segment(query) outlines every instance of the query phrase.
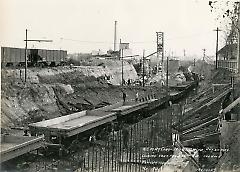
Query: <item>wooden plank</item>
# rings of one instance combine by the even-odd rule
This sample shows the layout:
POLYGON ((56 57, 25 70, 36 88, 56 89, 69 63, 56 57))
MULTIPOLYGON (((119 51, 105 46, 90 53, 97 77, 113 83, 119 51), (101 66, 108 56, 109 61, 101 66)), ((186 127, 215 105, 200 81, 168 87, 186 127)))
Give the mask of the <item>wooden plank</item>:
POLYGON ((79 112, 64 116, 60 117, 47 120, 35 123, 29 124, 29 126, 36 127, 47 127, 57 124, 71 120, 82 117, 82 116, 86 115, 86 110, 84 111, 79 112))
POLYGON ((110 116, 106 118, 102 118, 101 120, 97 121, 93 121, 92 123, 88 123, 88 124, 81 127, 76 127, 72 129, 69 131, 65 131, 65 135, 69 137, 80 133, 96 127, 109 122, 113 121, 117 118, 116 115, 111 115, 113 116, 110 116))
POLYGON ((183 129, 180 129, 180 131, 184 131, 191 128, 195 127, 208 121, 212 119, 214 117, 210 116, 206 116, 208 117, 203 119, 198 120, 194 120, 194 122, 187 125, 185 125, 181 128, 183 129))
MULTIPOLYGON (((194 116, 195 114, 196 113, 201 110, 205 108, 206 108, 214 103, 219 100, 232 90, 233 89, 228 89, 222 93, 218 95, 207 103, 197 108, 192 110, 193 111, 188 112, 188 115, 184 116, 182 120, 183 121, 184 121, 194 116)), ((179 123, 174 124, 172 127, 174 128, 179 125, 181 125, 181 123, 177 122, 179 123)))
POLYGON ((199 143, 202 141, 217 141, 219 140, 215 138, 220 136, 218 135, 221 133, 217 132, 213 132, 211 133, 205 134, 198 137, 192 139, 186 140, 183 141, 183 145, 186 146, 199 143))
MULTIPOLYGON (((26 137, 28 140, 28 141, 18 144, 18 143, 10 145, 9 148, 2 150, 1 151, 1 162, 5 162, 6 161, 14 158, 29 152, 33 150, 35 150, 43 146, 43 137, 37 137, 39 138, 34 137, 26 137)), ((6 141, 5 143, 1 143, 1 145, 4 144, 8 144, 6 141)), ((18 136, 15 141, 17 142, 17 138, 19 138, 18 136)), ((12 137, 11 139, 13 141, 14 141, 12 137)))
POLYGON ((240 97, 238 98, 224 109, 221 113, 223 116, 225 114, 237 105, 240 104, 240 97))
POLYGON ((186 134, 198 129, 211 124, 212 123, 216 121, 218 121, 219 118, 217 118, 219 117, 215 118, 198 126, 192 128, 182 133, 185 134, 186 134))
POLYGON ((210 125, 212 126, 208 126, 204 128, 199 128, 199 129, 192 132, 188 133, 184 135, 182 135, 182 140, 185 140, 198 137, 201 135, 209 133, 216 131, 216 129, 217 125, 210 125))

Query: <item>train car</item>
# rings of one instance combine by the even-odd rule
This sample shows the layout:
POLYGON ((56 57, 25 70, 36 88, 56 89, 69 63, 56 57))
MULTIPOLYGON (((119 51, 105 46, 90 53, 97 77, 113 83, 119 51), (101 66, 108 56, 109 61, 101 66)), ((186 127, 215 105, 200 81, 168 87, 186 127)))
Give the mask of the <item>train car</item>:
POLYGON ((54 56, 53 54, 54 58, 55 65, 60 65, 61 61, 60 52, 59 50, 53 50, 53 51, 54 56))
MULTIPOLYGON (((4 47, 1 47, 1 62, 2 66, 16 66, 20 65, 19 66, 24 64, 25 62, 25 49, 21 48, 4 47)), ((29 57, 30 51, 29 49, 27 52, 29 57)))
MULTIPOLYGON (((67 51, 61 50, 55 50, 37 49, 28 49, 27 52, 27 62, 29 66, 38 66, 42 65, 47 66, 55 66, 59 65, 64 64, 67 55, 67 51)), ((1 63, 2 67, 13 66, 24 66, 25 64, 25 49, 23 48, 2 47, 1 47, 1 63)))
POLYGON ((47 50, 43 49, 39 49, 38 51, 38 55, 42 58, 42 62, 46 62, 46 61, 47 57, 46 59, 47 55, 47 50))
POLYGON ((63 64, 66 60, 67 56, 67 51, 60 50, 62 51, 61 56, 61 57, 63 64))

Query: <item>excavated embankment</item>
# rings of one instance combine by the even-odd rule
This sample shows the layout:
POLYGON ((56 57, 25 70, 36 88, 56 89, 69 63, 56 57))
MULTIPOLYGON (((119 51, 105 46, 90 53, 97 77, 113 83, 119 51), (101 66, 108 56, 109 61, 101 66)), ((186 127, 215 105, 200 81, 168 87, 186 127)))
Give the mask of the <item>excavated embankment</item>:
MULTIPOLYGON (((91 109, 101 107, 105 105, 114 103, 122 100, 122 91, 124 90, 127 94, 127 100, 134 99, 137 91, 139 93, 139 97, 160 92, 161 90, 156 87, 147 88, 135 87, 128 87, 122 88, 118 85, 121 81, 121 71, 118 63, 114 62, 113 64, 100 66, 85 66, 72 68, 68 67, 44 68, 40 69, 36 68, 29 68, 28 73, 27 84, 22 79, 24 75, 24 69, 20 73, 20 69, 2 69, 1 73, 2 77, 1 112, 1 128, 6 129, 14 126, 24 126, 29 123, 49 119, 87 109, 91 109)), ((137 74, 133 66, 125 62, 124 67, 124 80, 130 79, 133 81, 137 79, 137 74)))

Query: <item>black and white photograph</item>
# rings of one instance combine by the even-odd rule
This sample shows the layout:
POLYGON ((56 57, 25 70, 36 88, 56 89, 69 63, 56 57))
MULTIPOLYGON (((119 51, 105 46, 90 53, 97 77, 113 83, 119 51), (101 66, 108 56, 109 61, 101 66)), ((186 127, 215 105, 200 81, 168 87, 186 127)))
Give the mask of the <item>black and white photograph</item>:
POLYGON ((0 172, 6 172, 240 172, 240 0, 95 0, 0 0, 1 92, 1 109, 0 172))

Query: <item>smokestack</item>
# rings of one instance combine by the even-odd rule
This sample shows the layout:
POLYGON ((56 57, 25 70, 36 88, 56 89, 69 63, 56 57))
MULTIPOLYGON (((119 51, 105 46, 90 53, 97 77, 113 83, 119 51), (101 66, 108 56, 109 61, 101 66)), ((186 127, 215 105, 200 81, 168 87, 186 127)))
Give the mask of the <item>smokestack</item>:
POLYGON ((114 51, 116 51, 116 45, 117 35, 116 31, 117 33, 117 21, 115 21, 114 30, 114 51))

